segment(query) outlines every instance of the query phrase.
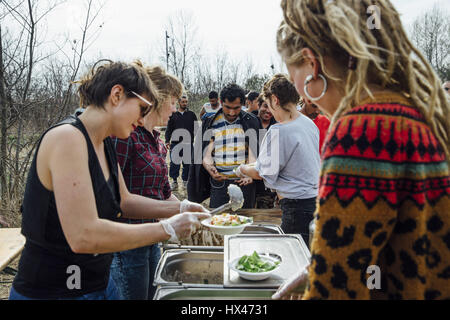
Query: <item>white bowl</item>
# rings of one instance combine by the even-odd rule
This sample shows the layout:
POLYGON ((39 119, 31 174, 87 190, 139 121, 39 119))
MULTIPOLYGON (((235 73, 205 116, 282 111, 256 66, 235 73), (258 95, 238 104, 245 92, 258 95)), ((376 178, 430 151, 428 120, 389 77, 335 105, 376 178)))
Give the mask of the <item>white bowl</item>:
POLYGON ((280 267, 281 263, 281 260, 276 259, 269 256, 263 255, 260 254, 260 258, 264 261, 269 261, 274 263, 278 260, 280 262, 275 268, 269 271, 265 272, 253 273, 255 272, 248 272, 237 269, 237 265, 241 257, 235 259, 230 262, 229 263, 229 268, 238 273, 240 277, 247 280, 256 281, 264 280, 268 278, 280 267))
MULTIPOLYGON (((252 225, 253 222, 242 224, 238 226, 221 226, 211 225, 211 222, 210 224, 212 218, 208 218, 201 221, 202 225, 203 225, 207 227, 213 232, 219 235, 232 235, 241 233, 247 226, 252 225)), ((245 218, 249 218, 247 217, 242 217, 245 218)), ((241 217, 243 216, 239 216, 237 217, 241 217)))

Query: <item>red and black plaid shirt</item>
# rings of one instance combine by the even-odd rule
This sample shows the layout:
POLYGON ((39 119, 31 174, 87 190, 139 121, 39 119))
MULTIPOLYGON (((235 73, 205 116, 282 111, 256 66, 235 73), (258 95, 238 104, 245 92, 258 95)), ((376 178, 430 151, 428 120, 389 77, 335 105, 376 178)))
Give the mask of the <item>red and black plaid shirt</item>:
MULTIPOLYGON (((160 138, 160 133, 154 129, 152 134, 143 127, 137 127, 135 131, 131 133, 130 137, 126 141, 113 136, 113 141, 116 150, 118 162, 122 170, 123 176, 128 190, 132 193, 159 200, 167 200, 171 195, 171 190, 168 177, 168 169, 166 161, 167 150, 164 143, 160 138)), ((149 220, 134 220, 126 219, 129 223, 149 222, 149 220)))

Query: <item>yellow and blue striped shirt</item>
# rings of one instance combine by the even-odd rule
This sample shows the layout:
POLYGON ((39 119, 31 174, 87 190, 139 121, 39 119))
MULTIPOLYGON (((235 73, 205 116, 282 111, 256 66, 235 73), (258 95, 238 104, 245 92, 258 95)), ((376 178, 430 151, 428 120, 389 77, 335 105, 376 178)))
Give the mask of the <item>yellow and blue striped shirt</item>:
POLYGON ((219 114, 212 124, 213 134, 212 139, 214 143, 214 146, 212 155, 217 169, 220 174, 225 176, 229 179, 239 179, 232 171, 241 164, 244 164, 248 155, 246 144, 245 134, 239 117, 235 122, 231 123, 225 120, 223 114, 219 114))

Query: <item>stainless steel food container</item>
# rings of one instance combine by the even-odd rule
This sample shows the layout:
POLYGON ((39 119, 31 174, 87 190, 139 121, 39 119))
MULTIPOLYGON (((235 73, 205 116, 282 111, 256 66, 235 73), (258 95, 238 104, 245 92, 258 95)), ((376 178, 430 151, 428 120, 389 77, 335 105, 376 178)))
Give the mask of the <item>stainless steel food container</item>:
POLYGON ((289 234, 279 235, 251 235, 239 234, 235 235, 225 236, 224 261, 223 267, 224 269, 224 287, 229 288, 277 288, 303 268, 309 265, 310 261, 310 253, 303 239, 300 235, 289 234), (260 281, 251 281, 240 278, 238 273, 230 269, 229 264, 231 261, 244 255, 250 255, 255 251, 261 254, 268 254, 276 256, 281 262, 279 266, 268 279, 260 281))
POLYGON ((232 289, 221 287, 199 287, 177 286, 175 287, 161 287, 157 289, 153 299, 156 300, 270 300, 272 295, 276 292, 272 289, 232 289))
POLYGON ((155 275, 154 286, 180 286, 201 287, 207 285, 210 287, 223 287, 223 252, 215 251, 193 251, 189 249, 173 249, 164 252, 158 264, 155 275))
MULTIPOLYGON (((253 224, 245 228, 241 234, 284 234, 280 226, 273 224, 264 224, 253 224)), ((187 245, 179 244, 165 243, 160 245, 164 250, 177 249, 188 249, 198 251, 223 251, 225 247, 221 246, 211 246, 203 244, 201 245, 187 245)), ((223 236, 215 236, 222 239, 223 239, 223 236)))

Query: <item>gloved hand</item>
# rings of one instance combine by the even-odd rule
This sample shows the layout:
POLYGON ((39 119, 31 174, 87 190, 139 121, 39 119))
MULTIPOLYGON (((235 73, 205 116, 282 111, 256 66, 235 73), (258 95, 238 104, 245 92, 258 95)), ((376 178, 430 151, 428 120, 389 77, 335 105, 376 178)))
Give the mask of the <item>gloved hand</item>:
POLYGON ((169 241, 173 242, 177 242, 180 240, 188 238, 194 233, 196 229, 200 227, 200 220, 205 219, 211 217, 210 213, 190 212, 186 212, 188 213, 178 214, 173 216, 167 219, 161 220, 160 222, 164 230, 167 234, 171 236, 169 241))
POLYGON ((200 212, 209 213, 209 211, 200 204, 188 201, 187 198, 180 203, 180 213, 187 212, 200 212))
POLYGON ((308 278, 308 273, 306 268, 302 268, 299 272, 289 279, 281 286, 279 288, 276 292, 276 293, 272 295, 272 299, 277 300, 281 299, 285 296, 291 293, 298 292, 303 292, 306 286, 306 285, 308 278))

